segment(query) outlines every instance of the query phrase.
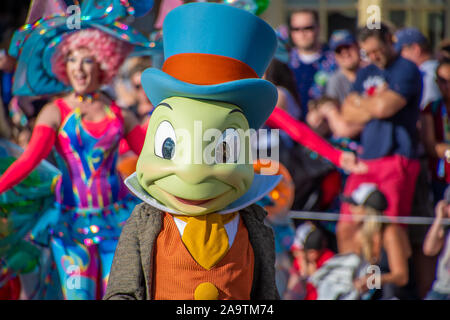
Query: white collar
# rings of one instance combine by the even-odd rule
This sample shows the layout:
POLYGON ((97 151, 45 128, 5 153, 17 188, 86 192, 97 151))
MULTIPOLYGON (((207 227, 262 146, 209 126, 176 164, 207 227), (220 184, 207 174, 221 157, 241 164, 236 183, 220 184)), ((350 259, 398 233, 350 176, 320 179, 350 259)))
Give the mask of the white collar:
MULTIPOLYGON (((226 214, 238 211, 247 207, 255 203, 260 200, 277 186, 282 179, 282 175, 263 175, 255 174, 252 184, 248 191, 238 199, 217 213, 222 214, 226 214)), ((153 197, 144 189, 140 185, 137 178, 136 172, 126 178, 124 181, 129 190, 144 202, 160 210, 174 214, 179 214, 173 209, 167 207, 153 197)))

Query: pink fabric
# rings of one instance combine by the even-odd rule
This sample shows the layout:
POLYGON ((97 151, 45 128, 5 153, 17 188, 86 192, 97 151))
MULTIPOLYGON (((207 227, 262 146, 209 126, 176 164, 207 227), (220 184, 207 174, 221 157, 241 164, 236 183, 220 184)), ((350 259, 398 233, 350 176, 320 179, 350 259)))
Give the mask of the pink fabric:
POLYGON ((34 129, 29 144, 24 152, 3 174, 0 179, 0 194, 16 185, 26 178, 39 164, 44 159, 49 155, 55 142, 56 136, 56 132, 53 128, 43 125, 37 125, 34 129), (41 142, 45 141, 45 143, 41 142))
POLYGON ((63 0, 33 0, 29 8, 28 15, 26 19, 26 24, 31 24, 35 23, 39 19, 47 17, 51 15, 60 14, 66 14, 67 7, 63 0))
POLYGON ((183 1, 179 0, 162 0, 159 10, 158 17, 154 25, 155 29, 162 29, 163 22, 167 14, 173 9, 183 4, 183 1))
POLYGON ((141 152, 145 141, 146 131, 140 125, 136 125, 127 135, 125 138, 128 145, 131 150, 138 156, 141 152))
POLYGON ((304 146, 316 152, 323 157, 327 159, 337 166, 340 166, 340 158, 343 152, 337 149, 336 149, 325 140, 317 134, 304 123, 293 118, 285 111, 277 107, 276 107, 266 123, 269 127, 282 129, 284 131, 295 141, 304 146))
MULTIPOLYGON (((387 216, 409 216, 411 212, 412 204, 416 185, 416 181, 420 170, 420 164, 418 160, 410 159, 400 155, 393 155, 378 159, 370 160, 361 160, 368 165, 368 172, 364 174, 351 174, 347 179, 343 194, 348 197, 362 182, 375 183, 379 189, 386 196, 388 203, 388 209, 383 213, 387 216)), ((342 203, 340 221, 353 221, 348 217, 351 214, 348 203, 342 203)))

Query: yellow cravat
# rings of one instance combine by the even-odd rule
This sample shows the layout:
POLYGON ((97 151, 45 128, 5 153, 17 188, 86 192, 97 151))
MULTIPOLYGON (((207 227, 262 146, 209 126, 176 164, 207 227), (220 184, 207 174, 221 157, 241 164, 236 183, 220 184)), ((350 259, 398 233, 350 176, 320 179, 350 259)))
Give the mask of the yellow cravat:
POLYGON ((229 248, 228 236, 226 231, 224 225, 232 220, 236 216, 237 212, 224 215, 213 213, 194 217, 177 215, 175 216, 183 221, 187 222, 182 237, 182 241, 192 256, 204 269, 209 270, 225 256, 229 248))

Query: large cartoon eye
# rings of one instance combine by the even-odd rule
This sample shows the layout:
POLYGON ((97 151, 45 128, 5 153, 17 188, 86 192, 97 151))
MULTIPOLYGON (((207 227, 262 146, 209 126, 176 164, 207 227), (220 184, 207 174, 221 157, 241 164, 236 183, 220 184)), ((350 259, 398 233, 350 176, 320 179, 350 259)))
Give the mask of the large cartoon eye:
POLYGON ((155 154, 160 157, 166 159, 173 159, 175 152, 176 141, 176 137, 175 132, 170 122, 166 121, 162 121, 159 125, 156 131, 155 136, 155 154))
POLYGON ((232 128, 228 128, 223 132, 216 145, 215 152, 215 159, 216 163, 234 163, 238 161, 240 150, 240 137, 237 131, 232 128))

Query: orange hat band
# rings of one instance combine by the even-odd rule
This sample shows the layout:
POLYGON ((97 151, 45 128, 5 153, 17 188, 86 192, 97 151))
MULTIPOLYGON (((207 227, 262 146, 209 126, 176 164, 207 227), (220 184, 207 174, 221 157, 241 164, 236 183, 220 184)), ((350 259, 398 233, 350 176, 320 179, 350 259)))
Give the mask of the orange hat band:
POLYGON ((163 64, 162 71, 183 82, 199 85, 211 85, 249 78, 259 78, 255 71, 249 66, 241 61, 233 58, 211 54, 193 53, 181 53, 169 57, 163 64))

